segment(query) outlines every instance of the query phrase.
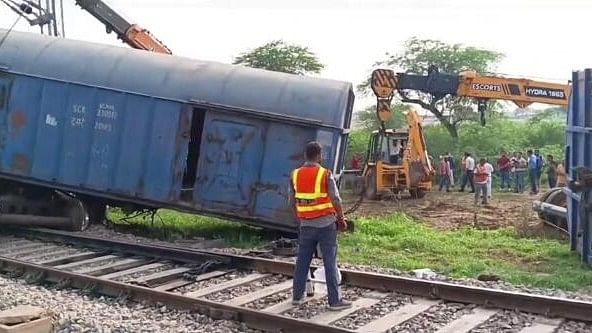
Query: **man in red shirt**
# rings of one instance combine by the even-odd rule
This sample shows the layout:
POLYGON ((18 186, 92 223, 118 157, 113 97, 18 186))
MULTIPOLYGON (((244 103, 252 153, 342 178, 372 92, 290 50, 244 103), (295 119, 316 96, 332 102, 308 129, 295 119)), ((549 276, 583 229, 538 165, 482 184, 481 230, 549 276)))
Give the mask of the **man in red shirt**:
POLYGON ((352 157, 351 165, 352 169, 356 170, 360 170, 361 168, 361 161, 358 155, 359 154, 354 154, 352 157))
POLYGON ((508 157, 506 153, 502 153, 501 157, 497 160, 497 165, 499 172, 500 170, 501 182, 501 190, 503 191, 507 188, 508 191, 512 190, 511 189, 510 174, 512 166, 511 160, 508 157))
POLYGON ((474 173, 475 195, 475 206, 478 202, 478 200, 482 195, 482 204, 487 206, 488 202, 487 179, 488 181, 489 174, 485 165, 487 160, 481 157, 479 164, 476 165, 474 173))
POLYGON ((449 192, 450 180, 450 165, 448 161, 448 157, 444 156, 440 156, 441 161, 440 159, 439 171, 440 177, 439 190, 440 192, 444 186, 446 190, 446 192, 449 192))

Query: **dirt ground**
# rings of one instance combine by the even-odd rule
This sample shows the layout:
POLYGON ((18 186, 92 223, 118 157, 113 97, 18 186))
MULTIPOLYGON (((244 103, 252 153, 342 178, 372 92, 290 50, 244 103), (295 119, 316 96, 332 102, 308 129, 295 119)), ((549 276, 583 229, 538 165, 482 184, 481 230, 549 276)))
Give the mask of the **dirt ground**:
MULTIPOLYGON (((413 200, 409 198, 396 199, 392 198, 379 201, 372 201, 364 200, 361 205, 351 216, 352 218, 361 217, 369 217, 389 215, 398 212, 403 212, 417 220, 422 221, 439 230, 454 230, 459 228, 468 227, 491 230, 509 226, 513 226, 527 234, 547 234, 560 235, 559 232, 541 222, 536 214, 532 209, 532 202, 539 197, 527 194, 518 194, 493 191, 493 197, 488 206, 474 206, 474 193, 452 191, 448 193, 435 191, 429 193, 422 199, 413 200)), ((348 193, 343 193, 346 210, 359 199, 348 193)))

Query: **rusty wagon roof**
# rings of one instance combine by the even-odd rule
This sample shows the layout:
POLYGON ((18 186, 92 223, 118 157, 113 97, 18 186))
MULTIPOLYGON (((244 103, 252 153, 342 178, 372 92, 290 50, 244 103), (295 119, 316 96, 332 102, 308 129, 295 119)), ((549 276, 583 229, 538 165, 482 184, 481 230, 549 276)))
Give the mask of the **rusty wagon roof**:
MULTIPOLYGON (((0 47, 0 64, 6 71, 70 82, 131 92, 170 100, 187 101, 195 100, 237 108, 242 108, 319 121, 328 126, 343 127, 348 115, 347 104, 353 89, 351 83, 318 78, 306 77, 219 63, 154 53, 122 47, 45 36, 40 34, 12 31, 0 47)), ((6 30, 0 29, 0 38, 4 37, 6 30)))

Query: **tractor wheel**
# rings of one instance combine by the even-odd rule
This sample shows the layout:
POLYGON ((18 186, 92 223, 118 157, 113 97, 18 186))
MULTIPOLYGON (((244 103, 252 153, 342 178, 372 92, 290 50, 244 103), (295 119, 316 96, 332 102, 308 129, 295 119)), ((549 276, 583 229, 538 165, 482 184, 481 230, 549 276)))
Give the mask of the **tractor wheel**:
POLYGON ((353 193, 355 196, 359 196, 363 194, 364 194, 365 184, 364 185, 365 179, 363 176, 356 176, 353 186, 353 193))
POLYGON ((376 184, 377 180, 376 171, 375 169, 369 169, 366 175, 366 177, 364 177, 365 182, 364 195, 366 199, 371 200, 376 200, 377 198, 377 188, 376 184))
POLYGON ((409 189, 410 194, 412 199, 420 199, 424 197, 425 197, 426 192, 422 189, 418 188, 412 188, 414 189, 409 189))

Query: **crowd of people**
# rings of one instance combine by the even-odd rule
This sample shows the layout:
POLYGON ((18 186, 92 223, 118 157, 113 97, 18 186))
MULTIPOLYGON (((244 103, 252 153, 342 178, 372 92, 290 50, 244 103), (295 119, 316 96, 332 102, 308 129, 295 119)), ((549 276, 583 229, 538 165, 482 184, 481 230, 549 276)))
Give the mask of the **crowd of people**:
MULTIPOLYGON (((475 205, 481 200, 482 204, 487 204, 492 195, 493 174, 498 174, 500 179, 500 191, 512 191, 516 193, 524 193, 529 186, 531 194, 538 194, 540 190, 542 173, 546 171, 549 188, 566 186, 566 177, 564 161, 556 161, 552 155, 548 155, 545 160, 538 150, 528 150, 525 156, 522 152, 514 152, 511 156, 506 153, 502 153, 495 163, 495 167, 485 158, 481 158, 477 161, 469 152, 465 153, 461 161, 460 192, 464 192, 468 185, 471 189, 470 193, 475 193, 475 205)), ((452 155, 448 153, 440 157, 440 162, 438 167, 439 183, 439 189, 448 191, 455 186, 454 179, 455 161, 452 155)))

